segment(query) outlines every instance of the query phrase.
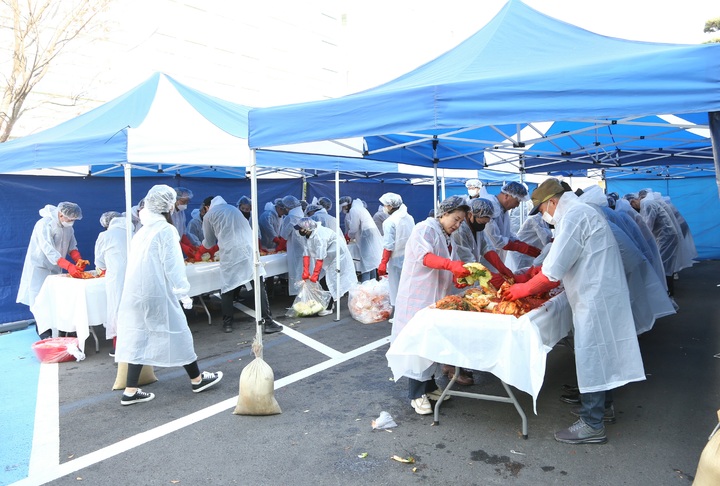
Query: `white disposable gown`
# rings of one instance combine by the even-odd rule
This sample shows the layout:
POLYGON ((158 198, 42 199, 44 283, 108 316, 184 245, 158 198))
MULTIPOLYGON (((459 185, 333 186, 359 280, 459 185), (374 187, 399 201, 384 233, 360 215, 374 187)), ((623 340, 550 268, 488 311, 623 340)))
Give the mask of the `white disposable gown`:
POLYGON ((593 186, 592 190, 586 191, 580 196, 579 200, 588 204, 606 219, 620 250, 626 281, 628 285, 629 295, 637 335, 648 331, 652 328, 656 319, 676 313, 667 293, 664 276, 659 278, 652 265, 643 254, 634 240, 615 221, 619 216, 607 206, 607 199, 602 190, 599 186, 593 186))
POLYGON ((192 243, 192 244, 196 246, 200 246, 204 238, 203 230, 202 225, 202 219, 200 218, 199 209, 192 210, 192 217, 190 221, 187 226, 186 234, 192 243))
POLYGON ((171 219, 178 232, 181 237, 186 233, 186 219, 185 210, 179 212, 176 208, 171 214, 171 219))
POLYGON ((287 241, 288 290, 289 295, 297 295, 298 291, 296 286, 302 279, 302 275, 303 263, 302 258, 304 249, 303 244, 298 233, 294 228, 300 219, 304 217, 302 207, 299 206, 290 210, 287 216, 282 219, 280 231, 280 236, 287 241))
POLYGON ((385 220, 389 218, 389 214, 384 211, 384 206, 380 205, 377 211, 373 214, 372 218, 379 230, 381 235, 384 235, 384 229, 383 224, 385 220))
MULTIPOLYGON (((634 209, 626 199, 620 199, 616 201, 615 210, 616 213, 626 216, 624 219, 630 218, 635 224, 645 242, 644 248, 647 248, 648 253, 642 252, 647 256, 652 255, 650 259, 660 279, 664 280, 665 276, 665 272, 662 260, 658 246, 654 236, 643 219, 639 212, 634 209)), ((665 287, 667 288, 666 282, 665 287)))
POLYGON ((270 209, 268 209, 259 215, 258 220, 258 225, 259 229, 261 246, 266 249, 270 250, 274 250, 277 245, 273 240, 280 235, 281 220, 274 206, 270 209))
POLYGON ((107 229, 99 234, 95 246, 95 266, 97 270, 105 270, 105 289, 107 309, 107 317, 104 323, 106 338, 111 339, 117 335, 117 318, 125 277, 127 262, 127 248, 126 217, 117 217, 112 219, 107 229))
POLYGON ((197 360, 193 344, 193 338, 179 300, 189 292, 190 285, 187 279, 185 265, 179 243, 179 236, 174 226, 168 223, 162 215, 143 209, 139 212, 143 226, 132 239, 130 253, 118 316, 117 336, 115 362, 121 362, 166 367, 187 365, 197 360))
MULTIPOLYGON (((527 217, 517 233, 517 239, 535 247, 541 250, 549 243, 552 238, 552 232, 548 224, 542 218, 541 212, 527 217)), ((511 270, 517 271, 529 268, 533 263, 534 258, 519 252, 512 251, 508 253, 505 263, 511 270)))
POLYGON ((309 238, 297 235, 303 246, 303 256, 309 256, 311 260, 310 273, 313 273, 316 260, 323 260, 323 265, 319 278, 325 277, 328 288, 333 297, 337 301, 357 283, 357 278, 353 261, 344 238, 341 236, 338 240, 336 232, 328 228, 318 225, 309 238), (340 286, 338 289, 336 275, 338 250, 340 257, 340 286))
POLYGON ((656 241, 661 257, 666 276, 671 276, 676 270, 680 247, 681 235, 679 227, 674 219, 664 206, 658 201, 651 197, 644 197, 640 203, 640 214, 648 228, 650 229, 656 241))
POLYGON ((508 251, 503 249, 509 242, 518 238, 512 233, 511 226, 511 221, 508 212, 504 209, 495 195, 491 195, 488 199, 492 203, 494 210, 494 216, 486 225, 484 231, 485 238, 489 246, 488 250, 495 250, 502 261, 506 263, 508 251))
MULTIPOLYGON (((426 254, 431 253, 444 258, 450 258, 450 240, 443 230, 437 218, 430 217, 414 226, 405 248, 405 257, 402 269, 396 302, 391 335, 392 342, 418 311, 453 293, 454 289, 454 277, 451 271, 433 269, 424 265, 423 260, 426 254)), ((416 379, 429 379, 428 375, 416 379)))
POLYGON ((405 256, 407 242, 415 225, 414 218, 408 213, 406 205, 403 204, 383 221, 383 249, 393 252, 387 265, 388 281, 390 293, 390 303, 395 306, 397 296, 402 268, 405 256))
POLYGON ((311 219, 315 220, 321 224, 325 227, 331 229, 332 231, 336 231, 337 219, 333 216, 329 214, 325 208, 322 208, 314 213, 311 219))
POLYGON ((677 267, 676 271, 688 268, 695 264, 695 260, 698 256, 693 237, 687 222, 675 205, 670 202, 670 198, 666 196, 664 197, 657 193, 657 198, 666 206, 677 222, 680 229, 681 242, 680 243, 680 254, 678 257, 677 267))
POLYGON ((62 273, 62 269, 56 263, 61 258, 66 258, 69 252, 77 248, 77 244, 72 227, 65 227, 59 222, 57 206, 47 205, 39 211, 41 218, 35 225, 33 229, 25 258, 16 301, 29 306, 31 311, 37 296, 47 276, 62 273))
POLYGON ((349 219, 349 226, 347 217, 346 219, 347 231, 350 238, 356 240, 360 255, 360 260, 355 268, 359 273, 363 273, 371 271, 377 268, 380 262, 382 256, 383 244, 382 237, 372 217, 360 199, 355 199, 348 213, 349 219))
POLYGON ((567 191, 561 197, 554 215, 555 233, 554 242, 543 264, 543 273, 552 281, 562 280, 573 315, 576 369, 580 393, 588 393, 613 389, 629 382, 645 380, 645 375, 632 313, 627 285, 620 253, 615 239, 606 221, 590 206, 579 201, 576 195, 567 191))
MULTIPOLYGON (((254 270, 252 236, 252 230, 247 220, 242 214, 237 207, 229 204, 219 195, 212 199, 211 204, 203 220, 203 229, 204 235, 203 246, 208 249, 217 244, 219 248, 218 252, 220 264, 221 284, 221 293, 226 293, 254 279, 254 270)), ((260 266, 260 274, 264 275, 264 269, 260 266)))

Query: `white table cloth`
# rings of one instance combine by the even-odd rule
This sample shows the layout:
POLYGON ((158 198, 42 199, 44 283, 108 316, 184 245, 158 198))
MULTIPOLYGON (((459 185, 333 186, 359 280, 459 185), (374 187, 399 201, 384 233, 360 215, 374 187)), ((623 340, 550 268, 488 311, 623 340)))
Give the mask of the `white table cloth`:
MULTIPOLYGON (((107 309, 104 278, 84 279, 75 279, 66 274, 47 276, 31 310, 37 323, 39 334, 51 329, 56 336, 58 331, 77 332, 80 350, 84 351, 85 340, 90 336, 90 327, 105 324, 107 309)), ((204 262, 186 265, 187 278, 191 286, 189 296, 195 296, 220 290, 221 284, 219 262, 204 262)), ((278 253, 259 257, 268 276, 280 275, 287 272, 287 253, 278 253)))
POLYGON ((84 352, 85 340, 90 336, 90 326, 102 325, 105 321, 107 309, 104 278, 82 279, 75 279, 66 274, 47 276, 31 310, 35 318, 39 334, 51 329, 56 337, 58 331, 73 332, 77 333, 80 350, 84 352))
POLYGON ((403 376, 423 380, 429 379, 435 370, 435 363, 449 364, 469 369, 490 372, 506 383, 531 395, 534 406, 543 383, 545 373, 546 355, 559 340, 568 334, 572 326, 572 313, 564 292, 551 299, 542 306, 520 317, 474 312, 435 309, 431 306, 418 312, 399 334, 387 352, 388 363, 396 380, 403 376))

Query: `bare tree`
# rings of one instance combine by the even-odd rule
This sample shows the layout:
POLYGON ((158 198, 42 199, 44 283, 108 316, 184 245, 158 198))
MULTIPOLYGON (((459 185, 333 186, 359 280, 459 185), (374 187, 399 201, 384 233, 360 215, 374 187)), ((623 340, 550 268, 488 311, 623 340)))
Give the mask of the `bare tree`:
POLYGON ((5 85, 0 108, 0 142, 7 141, 15 124, 27 109, 26 102, 33 89, 43 78, 66 46, 81 34, 99 26, 93 22, 98 15, 105 10, 113 0, 0 0, 7 13, 2 17, 11 16, 13 37, 12 54, 12 61, 7 73, 3 73, 5 85))

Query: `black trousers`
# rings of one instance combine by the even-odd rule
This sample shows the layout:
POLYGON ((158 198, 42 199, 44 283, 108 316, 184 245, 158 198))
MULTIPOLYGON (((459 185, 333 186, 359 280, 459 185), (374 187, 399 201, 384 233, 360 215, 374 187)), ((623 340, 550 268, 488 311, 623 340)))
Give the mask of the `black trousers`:
MULTIPOLYGON (((221 294, 221 311, 224 319, 226 318, 232 318, 235 310, 233 304, 236 298, 243 299, 248 304, 247 306, 254 309, 254 291, 249 291, 245 290, 245 286, 242 285, 232 290, 221 294)), ((269 302, 265 286, 262 277, 261 280, 260 288, 261 292, 261 317, 264 319, 272 319, 272 313, 269 306, 269 302)))
MULTIPOLYGON (((126 387, 131 388, 137 388, 138 386, 139 379, 143 365, 141 364, 130 364, 129 362, 127 373, 126 387)), ((200 374, 199 367, 196 360, 190 364, 184 365, 184 368, 191 379, 198 377, 200 374)))

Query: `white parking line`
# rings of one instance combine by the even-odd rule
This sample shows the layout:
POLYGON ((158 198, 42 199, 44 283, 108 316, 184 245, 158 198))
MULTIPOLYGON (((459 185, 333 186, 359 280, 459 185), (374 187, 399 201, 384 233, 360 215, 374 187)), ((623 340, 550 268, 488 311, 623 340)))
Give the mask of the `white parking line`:
POLYGON ((49 467, 56 467, 59 463, 59 390, 58 363, 42 363, 39 371, 37 401, 35 413, 32 448, 29 463, 28 473, 31 477, 42 472, 49 467))
MULTIPOLYGON (((19 486, 44 484, 103 461, 110 458, 208 418, 225 411, 236 406, 238 395, 206 408, 123 440, 98 450, 59 465, 59 442, 52 453, 49 448, 42 451, 42 456, 39 448, 37 461, 44 461, 42 468, 32 468, 32 457, 29 477, 12 484, 19 486), (49 465, 56 464, 55 468, 49 465)), ((339 353, 336 357, 275 381, 276 390, 355 358, 389 343, 389 336, 346 353, 339 353)), ((58 394, 57 365, 55 365, 55 377, 54 398, 49 396, 46 391, 39 389, 38 396, 38 404, 43 400, 47 401, 56 405, 54 415, 57 420, 59 414, 58 405, 59 401, 58 394)), ((54 429, 47 429, 46 433, 59 439, 59 419, 54 429)), ((35 441, 36 435, 33 442, 33 452, 31 456, 35 456, 35 441)), ((38 424, 36 416, 36 434, 38 424)))

